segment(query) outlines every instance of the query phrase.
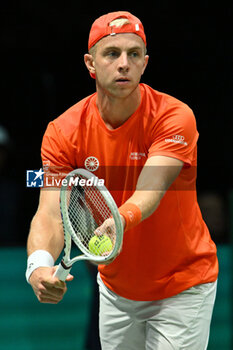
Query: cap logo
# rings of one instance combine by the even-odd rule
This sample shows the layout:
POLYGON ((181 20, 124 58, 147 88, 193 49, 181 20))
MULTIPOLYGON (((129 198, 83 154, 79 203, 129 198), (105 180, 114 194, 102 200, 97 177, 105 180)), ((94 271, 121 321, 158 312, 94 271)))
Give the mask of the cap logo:
POLYGON ((112 36, 117 34, 114 32, 114 28, 113 25, 110 24, 111 31, 110 35, 112 36))
POLYGON ((135 30, 138 31, 139 31, 139 24, 135 24, 135 30))

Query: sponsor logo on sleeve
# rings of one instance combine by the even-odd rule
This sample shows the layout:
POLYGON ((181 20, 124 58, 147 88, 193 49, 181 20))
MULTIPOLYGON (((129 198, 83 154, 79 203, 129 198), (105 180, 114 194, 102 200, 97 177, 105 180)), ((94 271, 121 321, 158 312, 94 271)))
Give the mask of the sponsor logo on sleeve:
POLYGON ((173 135, 172 138, 166 138, 165 141, 167 143, 177 143, 182 144, 186 146, 188 145, 186 141, 185 142, 185 137, 181 135, 173 135))

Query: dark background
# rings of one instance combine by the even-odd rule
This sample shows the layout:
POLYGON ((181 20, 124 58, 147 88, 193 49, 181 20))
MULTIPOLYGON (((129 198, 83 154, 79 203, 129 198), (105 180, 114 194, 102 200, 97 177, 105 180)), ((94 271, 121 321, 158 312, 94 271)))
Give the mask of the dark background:
POLYGON ((39 350, 71 348, 81 349, 77 342, 86 342, 86 349, 98 349, 98 297, 94 274, 87 274, 87 265, 80 263, 73 267, 76 277, 65 300, 54 308, 50 305, 40 305, 25 281, 26 255, 25 246, 31 220, 38 205, 39 189, 26 188, 26 170, 41 168, 40 149, 41 141, 48 122, 54 119, 75 103, 95 91, 95 82, 90 78, 83 61, 83 56, 87 51, 87 44, 90 27, 95 19, 105 13, 120 10, 129 11, 140 18, 144 25, 148 44, 149 64, 141 80, 153 88, 172 95, 188 104, 194 111, 200 136, 198 143, 198 197, 202 212, 214 240, 217 244, 220 267, 218 292, 211 330, 210 349, 231 349, 232 321, 232 284, 231 279, 232 273, 230 235, 233 230, 233 212, 232 157, 233 144, 232 129, 233 104, 232 85, 233 44, 232 40, 233 2, 224 0, 220 2, 203 1, 174 1, 158 0, 151 2, 122 1, 112 2, 67 0, 62 2, 46 0, 26 0, 16 1, 0 1, 0 86, 1 90, 0 137, 0 246, 4 247, 0 252, 2 263, 0 267, 1 278, 0 307, 3 315, 0 327, 1 346, 9 350, 17 348, 39 350), (10 142, 1 142, 1 126, 5 127, 10 142))
POLYGON ((200 136, 198 144, 198 193, 203 209, 203 214, 209 225, 216 243, 229 242, 229 193, 232 188, 232 151, 233 147, 232 128, 232 58, 232 2, 222 1, 216 5, 209 1, 193 2, 157 1, 150 4, 145 2, 134 3, 117 1, 117 5, 107 5, 98 1, 94 3, 74 1, 66 1, 61 4, 56 1, 9 1, 1 2, 0 8, 1 100, 1 115, 0 124, 8 130, 11 140, 10 145, 2 145, 2 149, 7 148, 7 158, 1 171, 1 241, 2 245, 25 245, 31 219, 37 207, 39 189, 26 188, 26 169, 37 169, 41 168, 40 151, 41 139, 49 121, 55 118, 76 102, 95 91, 94 81, 90 78, 83 61, 83 56, 87 51, 88 34, 92 23, 97 17, 105 13, 118 10, 127 10, 140 18, 144 25, 148 44, 149 64, 142 80, 153 88, 172 95, 188 104, 194 111, 200 136))

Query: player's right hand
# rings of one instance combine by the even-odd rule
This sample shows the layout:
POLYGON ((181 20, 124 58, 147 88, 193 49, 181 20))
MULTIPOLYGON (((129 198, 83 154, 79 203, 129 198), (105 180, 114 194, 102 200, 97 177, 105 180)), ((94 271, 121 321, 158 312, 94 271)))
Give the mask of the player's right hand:
MULTIPOLYGON (((55 266, 52 267, 40 267, 33 271, 29 279, 29 283, 30 283, 38 300, 42 303, 47 303, 56 304, 61 301, 63 297, 67 290, 66 282, 60 281, 57 277, 53 277, 56 270, 55 266)), ((74 277, 69 274, 66 280, 67 282, 72 281, 74 277)))

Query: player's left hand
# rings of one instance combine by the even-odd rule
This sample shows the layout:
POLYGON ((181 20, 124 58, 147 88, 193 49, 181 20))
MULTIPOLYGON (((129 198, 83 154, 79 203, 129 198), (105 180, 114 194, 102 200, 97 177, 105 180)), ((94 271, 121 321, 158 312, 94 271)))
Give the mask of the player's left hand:
MULTIPOLYGON (((102 225, 97 228, 94 232, 95 235, 98 236, 106 235, 111 239, 113 246, 115 245, 116 237, 115 226, 114 219, 112 218, 107 218, 102 225)), ((118 255, 119 255, 122 250, 122 243, 121 245, 116 256, 110 260, 104 263, 105 265, 107 265, 113 262, 118 255)), ((122 215, 121 218, 123 226, 124 228, 125 226, 125 220, 122 215)))

